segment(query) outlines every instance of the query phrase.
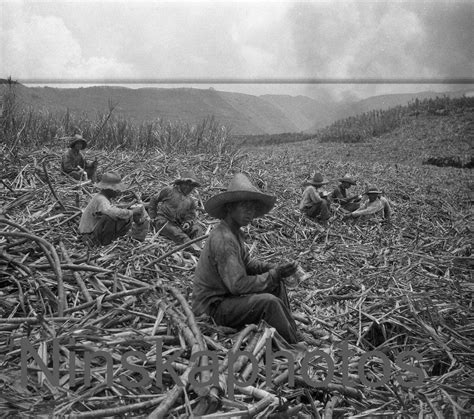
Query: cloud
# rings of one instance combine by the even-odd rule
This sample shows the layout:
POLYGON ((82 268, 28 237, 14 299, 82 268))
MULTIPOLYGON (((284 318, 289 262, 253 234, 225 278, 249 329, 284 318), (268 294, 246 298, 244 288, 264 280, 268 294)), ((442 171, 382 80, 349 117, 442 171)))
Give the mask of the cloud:
POLYGON ((474 5, 471 1, 464 3, 437 3, 428 8, 417 5, 410 6, 418 14, 424 34, 422 44, 415 52, 419 61, 424 63, 430 70, 433 75, 443 77, 471 77, 474 72, 474 28, 473 24, 474 18, 474 5))
MULTIPOLYGON (((120 55, 124 60, 136 63, 141 77, 219 77, 223 78, 264 77, 283 70, 287 75, 278 56, 281 50, 291 45, 288 31, 283 20, 288 4, 274 4, 270 9, 260 4, 246 4, 244 8, 239 4, 231 4, 212 2, 185 4, 180 3, 162 4, 155 9, 134 7, 126 16, 127 27, 136 29, 133 36, 124 41, 120 55), (285 40, 283 35, 284 31, 288 32, 285 40)), ((122 16, 116 16, 118 22, 122 21, 122 16)))
POLYGON ((379 4, 365 3, 339 3, 335 4, 305 4, 295 6, 290 15, 290 24, 292 25, 298 62, 305 69, 309 77, 339 77, 354 78, 419 76, 421 71, 425 71, 410 52, 419 47, 422 31, 419 20, 414 12, 403 9, 399 4, 387 5, 382 9, 379 4))
POLYGON ((134 73, 133 66, 118 62, 114 57, 100 56, 84 57, 79 40, 75 38, 62 19, 53 15, 44 16, 32 15, 19 4, 17 8, 9 10, 9 19, 4 18, 1 33, 1 56, 0 73, 4 75, 11 75, 14 79, 31 78, 70 78, 79 79, 84 78, 119 77, 130 77, 134 73), (16 23, 11 25, 7 21, 16 23))
MULTIPOLYGON (((182 77, 187 78, 356 77, 471 77, 473 70, 472 20, 474 7, 471 3, 407 2, 273 2, 162 2, 118 1, 52 2, 0 2, 1 21, 0 74, 21 78, 152 78, 182 77)), ((340 96, 377 94, 397 90, 413 91, 413 86, 374 85, 358 86, 347 85, 339 86, 266 85, 234 86, 234 90, 246 91, 252 94, 276 92, 328 97, 335 92, 340 96)))
POLYGON ((290 3, 247 3, 243 6, 239 3, 199 2, 194 3, 144 2, 73 2, 52 4, 35 2, 21 8, 21 13, 14 7, 1 7, 10 17, 16 14, 17 25, 2 30, 3 55, 10 65, 1 65, 0 70, 20 73, 22 77, 72 77, 85 78, 90 76, 103 77, 163 78, 170 77, 225 77, 229 78, 264 77, 297 75, 299 71, 293 56, 293 46, 290 29, 286 21, 286 13, 290 3))
MULTIPOLYGON (((474 69, 473 62, 473 36, 472 21, 474 6, 465 2, 461 4, 430 2, 395 3, 337 2, 335 3, 303 3, 294 5, 288 14, 288 21, 291 26, 298 65, 303 68, 307 77, 329 78, 333 77, 348 78, 404 78, 471 77, 474 69)), ((385 85, 347 85, 325 88, 341 95, 346 91, 358 92, 363 96, 393 91, 412 91, 420 86, 407 85, 403 86, 385 85)), ((314 87, 308 87, 307 92, 318 90, 314 87)))

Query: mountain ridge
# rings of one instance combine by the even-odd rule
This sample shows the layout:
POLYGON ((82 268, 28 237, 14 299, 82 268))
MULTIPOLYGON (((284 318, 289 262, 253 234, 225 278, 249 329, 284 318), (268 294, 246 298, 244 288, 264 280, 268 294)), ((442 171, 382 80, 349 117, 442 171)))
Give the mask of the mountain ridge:
MULTIPOLYGON (((187 87, 169 88, 144 87, 136 89, 123 86, 99 86, 72 88, 38 87, 29 87, 15 83, 19 100, 23 105, 55 112, 63 112, 67 110, 73 113, 91 117, 108 112, 109 104, 115 105, 114 113, 116 117, 128 119, 138 123, 159 119, 184 122, 193 125, 200 123, 205 117, 214 116, 217 121, 231 129, 231 134, 241 135, 272 134, 295 132, 315 133, 319 129, 337 120, 375 109, 383 109, 408 103, 417 97, 421 99, 446 95, 451 97, 464 95, 469 89, 443 93, 427 92, 373 96, 359 101, 344 103, 318 100, 307 96, 275 95, 254 95, 206 89, 199 89, 187 87)), ((5 89, 6 84, 1 84, 0 89, 5 89)))

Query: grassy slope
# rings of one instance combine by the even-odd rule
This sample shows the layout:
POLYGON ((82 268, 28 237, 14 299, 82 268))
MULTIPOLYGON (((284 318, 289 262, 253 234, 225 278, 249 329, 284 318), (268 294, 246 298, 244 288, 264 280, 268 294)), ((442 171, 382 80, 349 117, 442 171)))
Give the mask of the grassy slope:
POLYGON ((27 88, 19 85, 18 92, 22 102, 27 105, 32 105, 37 108, 45 108, 63 112, 68 108, 75 114, 87 114, 89 118, 94 118, 97 113, 107 112, 109 100, 118 105, 114 114, 139 122, 153 120, 159 118, 175 121, 179 120, 192 124, 198 123, 208 116, 214 115, 219 122, 231 128, 235 134, 256 134, 298 131, 297 127, 285 116, 281 110, 266 101, 255 96, 201 89, 184 88, 174 89, 163 89, 153 88, 131 89, 120 87, 96 87, 72 89, 42 88, 27 88))
POLYGON ((337 110, 337 106, 334 102, 322 101, 318 101, 308 97, 304 96, 274 95, 262 95, 260 97, 283 111, 286 116, 298 127, 298 131, 313 130, 315 126, 322 127, 334 121, 337 110))
MULTIPOLYGON (((452 98, 456 97, 460 97, 466 94, 472 93, 472 89, 467 88, 460 90, 440 93, 438 92, 422 92, 411 94, 397 94, 373 96, 362 100, 350 103, 341 103, 333 109, 331 114, 332 118, 328 123, 329 124, 337 120, 346 118, 351 116, 355 116, 373 110, 386 110, 398 106, 404 106, 418 98, 419 100, 447 96, 452 98)), ((310 128, 305 131, 307 132, 315 132, 323 126, 318 122, 310 128)))
MULTIPOLYGON (((293 132, 298 131, 298 127, 288 118, 282 110, 270 103, 255 96, 251 95, 237 93, 223 92, 216 92, 217 95, 233 108, 235 113, 244 117, 242 121, 244 125, 248 124, 257 126, 261 129, 259 133, 268 133, 293 132)), ((229 120, 234 119, 232 126, 232 132, 243 132, 238 122, 233 115, 228 115, 229 120)))
POLYGON ((440 117, 426 116, 411 119, 409 123, 397 129, 378 138, 372 138, 370 141, 350 144, 330 142, 322 143, 312 140, 281 147, 299 154, 306 160, 310 161, 313 157, 319 159, 329 159, 348 162, 353 161, 394 164, 403 164, 420 165, 425 158, 432 156, 458 156, 467 161, 473 153, 473 140, 474 136, 473 125, 474 111, 469 111, 461 114, 440 117))

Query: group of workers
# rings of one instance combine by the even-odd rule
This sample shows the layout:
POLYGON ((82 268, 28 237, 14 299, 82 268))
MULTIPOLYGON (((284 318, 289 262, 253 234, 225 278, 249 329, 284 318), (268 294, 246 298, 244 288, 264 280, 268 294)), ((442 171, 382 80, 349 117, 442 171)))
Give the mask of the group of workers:
MULTIPOLYGON (((295 274, 299 266, 294 262, 268 263, 252 259, 245 245, 242 229, 255 219, 268 213, 275 205, 276 197, 263 192, 253 185, 244 173, 236 173, 226 190, 211 197, 203 204, 205 212, 221 221, 212 229, 202 249, 198 247, 199 258, 194 274, 192 298, 193 312, 197 315, 208 314, 216 324, 239 329, 247 324, 265 321, 271 326, 291 345, 303 340, 291 313, 284 279, 295 274)), ((93 197, 83 212, 79 226, 81 237, 87 242, 99 245, 105 245, 130 232, 133 237, 143 240, 151 224, 161 234, 177 243, 185 243, 195 237, 202 236, 202 231, 197 223, 197 204, 190 195, 193 189, 202 185, 192 172, 183 173, 172 185, 164 188, 150 200, 147 213, 143 205, 130 209, 113 205, 111 201, 127 188, 118 173, 109 172, 104 174, 96 185, 100 192, 93 197)), ((306 182, 300 205, 301 213, 326 225, 334 207, 338 206, 347 218, 380 213, 386 219, 390 217, 390 205, 377 188, 373 187, 367 190, 368 202, 361 205, 362 195, 347 197, 347 190, 356 183, 348 174, 340 179, 340 185, 329 194, 323 192, 322 187, 329 182, 318 172, 306 182)), ((88 144, 81 136, 75 136, 70 144, 71 150, 63 158, 62 171, 76 179, 95 176, 97 163, 88 164, 80 153, 88 144)))
POLYGON ((343 219, 374 215, 380 214, 383 220, 389 222, 392 210, 388 201, 377 187, 368 187, 365 193, 369 199, 363 204, 361 204, 363 196, 359 195, 347 196, 347 190, 357 183, 351 176, 347 174, 342 178, 338 178, 339 184, 331 193, 322 191, 322 187, 330 182, 322 177, 322 173, 315 173, 314 176, 303 184, 305 188, 299 207, 302 212, 308 217, 313 219, 326 226, 331 216, 331 206, 338 206, 343 214, 343 219))

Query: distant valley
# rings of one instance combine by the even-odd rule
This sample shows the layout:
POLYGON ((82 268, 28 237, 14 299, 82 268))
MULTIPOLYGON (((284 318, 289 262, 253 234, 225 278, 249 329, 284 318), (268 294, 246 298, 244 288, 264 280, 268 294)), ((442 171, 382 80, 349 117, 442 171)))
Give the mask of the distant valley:
POLYGON ((230 128, 232 134, 243 135, 269 134, 303 132, 312 133, 337 120, 375 109, 387 109, 394 106, 406 104, 417 97, 421 99, 445 95, 452 97, 461 96, 469 91, 461 91, 444 93, 426 92, 411 94, 397 94, 371 97, 363 100, 348 103, 324 102, 306 96, 266 95, 259 96, 206 89, 182 88, 146 88, 134 89, 123 87, 100 86, 83 88, 28 87, 17 84, 17 97, 23 106, 55 112, 65 112, 67 108, 73 113, 94 118, 99 113, 107 113, 109 102, 115 105, 114 116, 141 123, 159 118, 164 120, 181 121, 191 125, 198 123, 211 114, 222 124, 230 128))

